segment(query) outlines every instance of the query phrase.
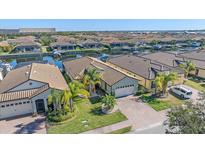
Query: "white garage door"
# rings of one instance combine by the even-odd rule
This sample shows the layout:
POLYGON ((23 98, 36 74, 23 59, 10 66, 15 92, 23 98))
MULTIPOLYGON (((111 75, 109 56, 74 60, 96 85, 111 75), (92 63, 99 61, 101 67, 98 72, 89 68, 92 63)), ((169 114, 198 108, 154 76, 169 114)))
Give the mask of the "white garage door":
POLYGON ((127 96, 133 94, 134 90, 134 86, 128 86, 130 87, 125 87, 116 89, 115 92, 115 97, 120 97, 127 96))
POLYGON ((24 101, 22 102, 6 103, 0 103, 0 119, 2 119, 7 118, 19 115, 23 115, 26 114, 31 113, 33 112, 32 103, 29 101, 24 101))

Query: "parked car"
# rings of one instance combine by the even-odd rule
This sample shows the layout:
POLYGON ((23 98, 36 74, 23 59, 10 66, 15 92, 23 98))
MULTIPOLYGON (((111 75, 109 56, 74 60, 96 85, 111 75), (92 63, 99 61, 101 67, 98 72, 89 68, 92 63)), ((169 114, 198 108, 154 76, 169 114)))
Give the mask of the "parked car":
POLYGON ((171 88, 171 91, 176 94, 182 98, 186 99, 190 99, 192 95, 192 91, 191 90, 186 88, 182 86, 175 86, 171 88))

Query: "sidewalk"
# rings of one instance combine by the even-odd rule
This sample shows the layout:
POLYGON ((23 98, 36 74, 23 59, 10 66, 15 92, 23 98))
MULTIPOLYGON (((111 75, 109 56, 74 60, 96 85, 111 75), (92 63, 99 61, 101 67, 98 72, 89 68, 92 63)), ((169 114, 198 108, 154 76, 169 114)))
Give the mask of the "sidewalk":
POLYGON ((127 120, 122 122, 121 122, 111 125, 103 127, 88 131, 81 133, 84 134, 104 134, 109 133, 113 131, 117 131, 116 130, 131 126, 132 125, 129 120, 127 120))

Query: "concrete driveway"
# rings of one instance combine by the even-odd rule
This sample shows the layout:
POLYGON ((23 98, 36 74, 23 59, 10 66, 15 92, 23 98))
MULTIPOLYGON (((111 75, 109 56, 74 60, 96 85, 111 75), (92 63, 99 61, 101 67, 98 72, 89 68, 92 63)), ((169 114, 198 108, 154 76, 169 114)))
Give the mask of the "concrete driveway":
POLYGON ((166 115, 167 111, 166 110, 158 112, 153 109, 149 106, 145 104, 140 102, 141 101, 136 101, 136 97, 130 96, 126 97, 117 99, 117 103, 119 108, 123 114, 127 116, 128 119, 133 126, 133 130, 146 128, 155 125, 160 125, 167 119, 166 115))
POLYGON ((29 116, 25 116, 11 119, 1 120, 0 121, 0 134, 45 134, 46 132, 45 117, 41 115, 36 116, 38 117, 32 117, 30 114, 29 116))

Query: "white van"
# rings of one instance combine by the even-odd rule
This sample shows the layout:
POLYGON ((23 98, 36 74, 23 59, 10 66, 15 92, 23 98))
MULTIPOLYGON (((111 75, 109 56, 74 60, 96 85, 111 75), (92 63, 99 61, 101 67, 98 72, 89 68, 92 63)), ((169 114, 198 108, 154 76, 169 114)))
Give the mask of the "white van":
POLYGON ((181 97, 181 98, 190 99, 192 95, 192 91, 191 90, 186 88, 182 86, 175 86, 171 88, 171 91, 181 97))

